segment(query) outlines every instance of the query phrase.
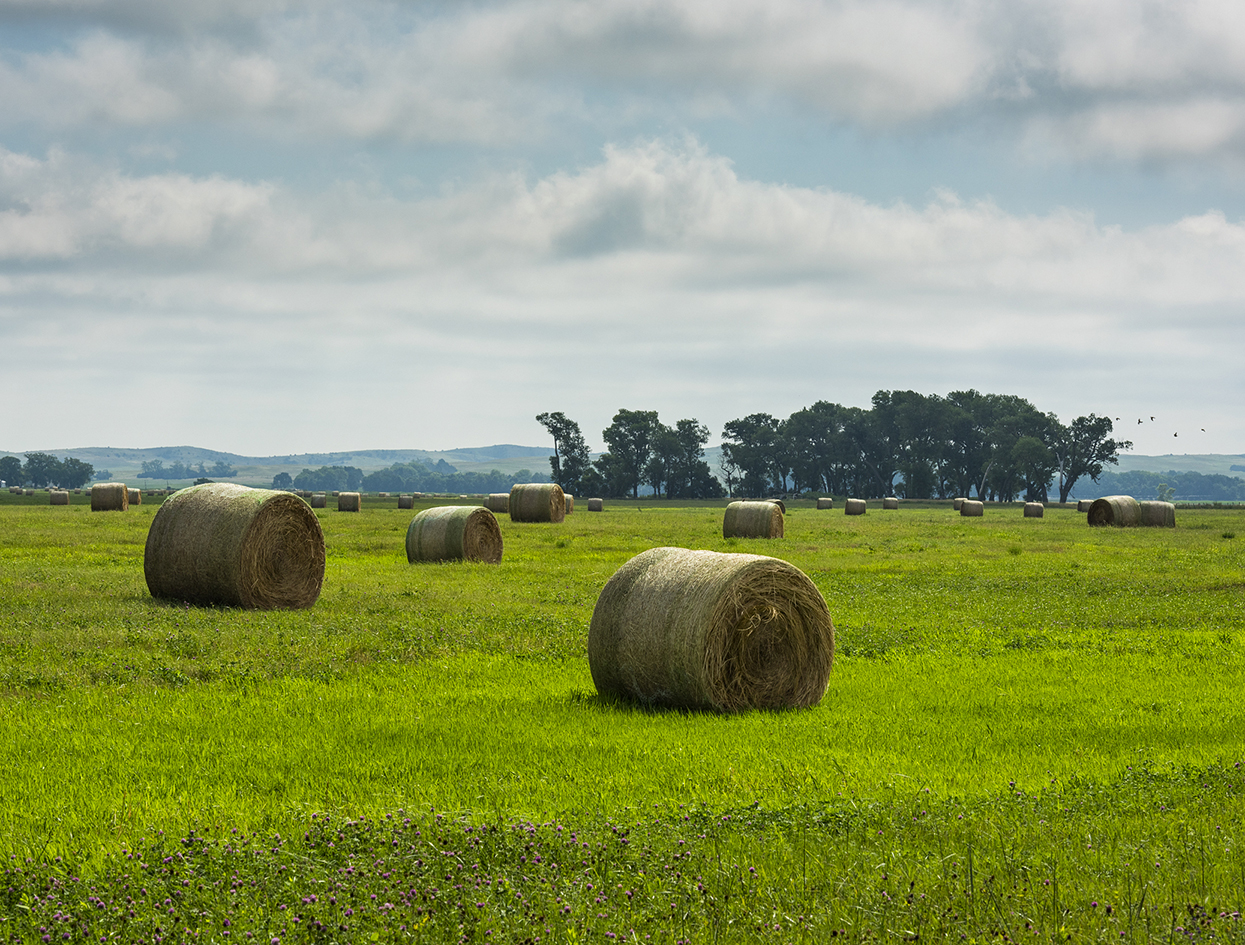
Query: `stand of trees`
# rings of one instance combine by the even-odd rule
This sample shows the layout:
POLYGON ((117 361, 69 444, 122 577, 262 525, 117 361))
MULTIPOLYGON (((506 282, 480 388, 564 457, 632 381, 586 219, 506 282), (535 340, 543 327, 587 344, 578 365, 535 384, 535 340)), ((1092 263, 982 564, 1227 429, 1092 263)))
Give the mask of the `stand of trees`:
POLYGON ((34 452, 26 454, 25 464, 14 456, 0 457, 0 479, 10 484, 41 488, 51 486, 69 489, 82 488, 90 481, 94 473, 94 468, 91 464, 69 457, 62 460, 50 454, 34 452))
POLYGON ((332 492, 330 491, 358 491, 363 480, 362 470, 351 466, 321 466, 317 471, 305 468, 292 480, 293 487, 299 490, 332 492))
POLYGON ((461 472, 443 460, 430 467, 417 461, 408 463, 396 463, 390 467, 364 476, 361 487, 367 491, 448 493, 482 494, 508 492, 516 482, 548 481, 544 474, 534 474, 526 468, 515 473, 503 473, 495 469, 487 473, 473 472, 461 472))
POLYGON ((147 478, 173 480, 214 477, 215 478, 231 478, 237 476, 237 470, 229 464, 218 460, 209 468, 202 461, 193 466, 176 461, 166 468, 161 459, 142 462, 137 478, 147 478))

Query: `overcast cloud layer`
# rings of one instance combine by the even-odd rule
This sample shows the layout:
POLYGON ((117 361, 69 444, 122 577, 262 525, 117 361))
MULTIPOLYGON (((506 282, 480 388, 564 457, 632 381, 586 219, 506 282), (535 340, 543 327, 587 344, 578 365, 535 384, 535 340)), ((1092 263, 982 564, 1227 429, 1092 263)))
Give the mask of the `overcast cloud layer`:
POLYGON ((0 0, 0 401, 0 449, 188 444, 246 453, 545 442, 534 413, 561 409, 580 421, 592 447, 616 408, 657 409, 667 422, 693 415, 713 428, 755 410, 783 416, 820 398, 864 406, 875 389, 1014 392, 1063 417, 1108 412, 1139 452, 1244 452, 1245 241, 1245 7, 1225 2, 812 2, 808 0, 616 0, 457 4, 0 0))

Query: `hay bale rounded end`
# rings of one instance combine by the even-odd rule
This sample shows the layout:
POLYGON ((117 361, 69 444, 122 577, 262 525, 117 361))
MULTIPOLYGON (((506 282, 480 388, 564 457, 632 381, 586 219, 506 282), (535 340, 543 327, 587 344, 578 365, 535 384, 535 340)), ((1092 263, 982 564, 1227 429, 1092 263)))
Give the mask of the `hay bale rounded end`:
POLYGON ((1044 518, 1044 506, 1042 502, 1025 502, 1023 509, 1023 518, 1044 518))
POLYGON ((848 498, 845 502, 844 509, 845 515, 862 515, 866 514, 867 506, 866 500, 857 498, 848 498))
POLYGON ((91 492, 91 511, 126 511, 129 507, 129 491, 124 483, 101 483, 93 486, 91 492))
POLYGON ((362 498, 360 493, 356 492, 340 492, 335 494, 337 495, 337 510, 340 512, 361 512, 362 498))
POLYGON ((604 508, 603 498, 595 497, 593 498, 589 498, 587 508, 589 512, 603 512, 604 508))
POLYGON ((1140 524, 1141 507, 1136 499, 1130 496, 1117 495, 1098 498, 1092 502, 1087 512, 1087 523, 1091 526, 1134 527, 1140 524))
POLYGON ((503 541, 499 526, 493 513, 482 506, 446 506, 426 509, 417 514, 408 527, 406 538, 406 552, 409 563, 463 560, 493 564, 500 563, 503 553, 503 541))
POLYGON ((964 499, 959 510, 962 517, 983 517, 984 513, 984 502, 977 500, 964 499))
POLYGON ((1077 501, 1076 511, 1079 513, 1087 513, 1092 505, 1094 500, 1085 499, 1081 499, 1077 501))
POLYGON ((723 538, 782 538, 784 534, 784 514, 779 503, 772 501, 732 501, 726 508, 723 519, 723 538))
POLYGON ((575 499, 573 495, 564 492, 565 510, 566 515, 572 514, 574 510, 575 499))
POLYGON ((812 581, 796 567, 771 557, 663 547, 644 552, 628 561, 610 578, 597 601, 589 629, 588 652, 593 681, 600 695, 658 707, 732 711, 816 706, 824 694, 833 663, 835 630, 826 603, 812 581))
POLYGON ((319 522, 305 501, 289 492, 250 488, 232 483, 209 483, 177 491, 160 506, 149 529, 144 556, 144 573, 151 596, 199 605, 237 606, 252 609, 303 609, 314 605, 320 593, 325 571, 325 541, 319 522))
POLYGON ((527 483, 513 485, 508 498, 508 512, 513 522, 534 523, 559 523, 565 520, 566 508, 565 494, 559 485, 551 483, 527 483))

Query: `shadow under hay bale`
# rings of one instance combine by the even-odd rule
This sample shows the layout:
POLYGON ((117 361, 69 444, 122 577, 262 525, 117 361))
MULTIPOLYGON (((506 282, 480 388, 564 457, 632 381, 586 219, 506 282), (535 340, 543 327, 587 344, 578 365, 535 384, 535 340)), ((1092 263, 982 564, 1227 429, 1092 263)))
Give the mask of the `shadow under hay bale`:
POLYGON ((336 509, 340 512, 360 512, 362 501, 361 494, 357 492, 342 492, 336 493, 338 501, 336 509))
POLYGON ((1087 513, 1092 505, 1094 500, 1082 499, 1077 501, 1076 511, 1079 513, 1087 513))
POLYGON ((514 484, 508 498, 508 511, 512 521, 530 523, 559 523, 565 520, 566 508, 565 495, 559 485, 550 483, 514 484))
POLYGON ((784 533, 784 515, 779 503, 772 501, 732 501, 726 508, 723 520, 723 538, 782 538, 784 533))
POLYGON ((1044 518, 1044 505, 1040 502, 1026 502, 1023 509, 1023 518, 1044 518))
POLYGON ((1150 500, 1139 502, 1139 524, 1146 527, 1175 527, 1175 507, 1173 503, 1162 501, 1150 500))
POLYGON ((49 495, 49 504, 55 506, 67 506, 70 504, 68 491, 52 491, 49 495))
POLYGON ((982 501, 966 499, 962 502, 960 509, 960 513, 962 517, 983 517, 984 513, 984 504, 982 501))
POLYGON ((960 511, 964 502, 967 501, 966 497, 955 497, 953 500, 953 511, 960 511))
POLYGON ((818 498, 816 506, 817 510, 833 510, 833 498, 826 497, 828 498, 818 498))
POLYGON ((492 512, 480 506, 449 506, 426 509, 417 514, 408 527, 406 538, 406 552, 409 563, 455 560, 464 560, 495 564, 502 560, 503 541, 499 526, 492 512))
POLYGON ((603 499, 601 498, 589 498, 587 507, 589 512, 602 512, 604 508, 603 499))
POLYGON ((507 514, 509 510, 509 505, 510 493, 497 493, 490 494, 485 498, 484 507, 495 514, 507 514))
POLYGON ((91 492, 91 511, 126 511, 129 507, 129 491, 124 483, 104 483, 93 486, 91 492))
POLYGON ((588 650, 591 674, 598 692, 605 698, 621 698, 652 706, 736 711, 753 708, 809 707, 818 703, 826 689, 834 655, 834 628, 825 601, 811 580, 797 568, 776 558, 662 547, 636 555, 610 578, 596 603, 589 631, 588 650))
POLYGON ((414 497, 410 495, 398 495, 398 510, 413 510, 414 501, 414 497))
POLYGON ((862 515, 866 514, 867 506, 866 500, 857 498, 848 498, 845 502, 844 509, 845 515, 862 515))
POLYGON ((899 507, 899 501, 897 497, 884 497, 882 506, 883 510, 897 510, 899 507))
POLYGON ((1136 527, 1140 522, 1140 505, 1132 496, 1117 496, 1100 497, 1092 502, 1087 513, 1087 521, 1090 526, 1136 527))
POLYGON ((322 494, 312 494, 309 500, 310 507, 314 509, 321 509, 326 508, 326 495, 321 493, 322 494))
POLYGON ((312 606, 319 597, 325 570, 325 542, 319 523, 305 501, 288 492, 249 488, 231 483, 211 483, 182 489, 167 499, 156 513, 148 534, 144 558, 144 572, 149 590, 154 597, 205 605, 238 606, 253 609, 300 609, 312 606))

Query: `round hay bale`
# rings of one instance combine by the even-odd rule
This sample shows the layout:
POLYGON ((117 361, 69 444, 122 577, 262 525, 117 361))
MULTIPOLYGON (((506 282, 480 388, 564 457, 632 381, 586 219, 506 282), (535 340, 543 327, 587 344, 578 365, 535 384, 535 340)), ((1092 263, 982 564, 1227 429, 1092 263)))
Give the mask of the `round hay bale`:
POLYGON ((808 707, 818 703, 826 689, 834 655, 834 627, 824 599, 810 579, 796 567, 771 557, 661 547, 645 551, 622 566, 608 581, 595 606, 588 638, 590 668, 597 691, 605 698, 622 698, 654 706, 734 711, 752 708, 808 707))
POLYGON ((508 512, 513 522, 541 522, 560 523, 565 519, 566 505, 563 491, 557 484, 549 483, 514 484, 508 498, 508 512))
POLYGON ((565 514, 572 514, 574 510, 574 496, 564 492, 565 506, 565 514))
POLYGON ((899 507, 899 502, 898 497, 884 497, 882 506, 883 510, 897 510, 899 507))
POLYGON ((777 498, 772 498, 763 501, 768 501, 773 503, 777 505, 784 516, 786 513, 786 509, 784 500, 777 498))
POLYGON ((1044 505, 1040 502, 1025 502, 1023 510, 1023 517, 1028 518, 1043 518, 1044 514, 1044 505))
POLYGON ((1175 527, 1175 507, 1173 503, 1162 501, 1150 500, 1139 502, 1139 524, 1148 527, 1175 527))
POLYGON ((359 512, 361 509, 361 494, 357 492, 341 492, 336 494, 338 499, 337 508, 339 512, 359 512))
POLYGON ((426 509, 417 514, 408 527, 406 538, 406 552, 409 563, 454 560, 464 560, 495 564, 501 562, 503 551, 503 540, 497 520, 492 512, 480 506, 447 506, 426 509))
POLYGON ((1100 497, 1092 502, 1087 513, 1087 521, 1090 526, 1134 527, 1140 523, 1140 505, 1132 496, 1117 496, 1100 497))
POLYGON ((322 493, 317 494, 312 494, 310 498, 310 507, 314 509, 319 508, 326 508, 326 495, 322 493))
POLYGON ((130 506, 139 505, 142 503, 142 493, 141 489, 131 488, 128 491, 128 501, 130 506))
POLYGON ((341 493, 338 491, 332 491, 332 496, 336 498, 337 497, 339 497, 341 493))
POLYGON ((866 500, 857 498, 848 498, 845 502, 844 510, 846 515, 862 515, 866 514, 867 505, 866 500))
POLYGON ((955 497, 953 500, 953 511, 960 511, 963 503, 967 499, 964 497, 955 497))
POLYGON ((966 499, 961 503, 960 513, 962 517, 983 517, 984 513, 984 504, 982 501, 966 499))
POLYGON ((817 510, 829 510, 833 509, 833 499, 829 496, 824 498, 818 498, 816 506, 817 510))
POLYGON ((380 498, 387 498, 391 495, 387 492, 380 492, 377 494, 379 499, 380 498))
POLYGON ((398 510, 413 510, 414 501, 413 496, 407 495, 398 495, 398 510))
POLYGON ((67 506, 70 504, 69 499, 69 492, 56 490, 49 493, 49 504, 55 506, 67 506))
POLYGON ((24 496, 34 496, 38 490, 33 489, 26 489, 22 491, 24 496))
POLYGON ((325 569, 325 541, 318 521, 305 501, 289 492, 251 488, 231 483, 209 483, 180 490, 165 501, 155 515, 145 544, 144 573, 152 596, 203 605, 237 606, 254 609, 295 609, 311 607, 320 595, 325 569))
POLYGON ((1087 513, 1092 505, 1094 500, 1082 499, 1077 502, 1076 512, 1081 513, 1087 513))
POLYGON ((772 501, 735 501, 728 504, 724 514, 723 525, 723 538, 782 538, 784 533, 784 514, 779 503, 772 501))
POLYGON ((92 487, 91 494, 91 511, 127 511, 129 506, 129 491, 124 483, 101 483, 92 487))
POLYGON ((589 512, 602 512, 604 508, 603 499, 601 498, 589 498, 587 507, 589 512))
POLYGON ((484 502, 484 507, 496 514, 508 514, 510 493, 495 493, 487 495, 484 502))
POLYGON ((82 490, 79 488, 73 490, 74 494, 81 494, 82 490))

